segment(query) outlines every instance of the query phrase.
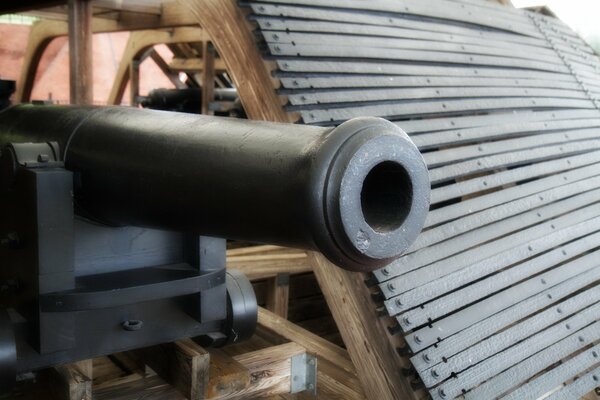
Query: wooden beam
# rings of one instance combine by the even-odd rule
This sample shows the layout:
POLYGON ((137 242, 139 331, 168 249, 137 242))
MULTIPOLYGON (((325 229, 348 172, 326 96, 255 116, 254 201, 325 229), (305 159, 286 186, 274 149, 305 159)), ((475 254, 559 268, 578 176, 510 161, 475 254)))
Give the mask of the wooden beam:
POLYGON ((177 89, 182 89, 186 87, 186 86, 179 78, 178 74, 174 72, 169 68, 169 64, 165 61, 155 49, 151 49, 149 56, 154 62, 165 75, 173 84, 177 89))
POLYGON ((209 108, 209 104, 214 100, 215 74, 215 60, 216 56, 214 47, 210 41, 207 40, 202 43, 202 50, 203 66, 201 76, 202 85, 201 89, 202 93, 202 99, 201 114, 207 115, 214 114, 209 108))
POLYGON ((283 272, 276 275, 276 276, 267 280, 267 292, 266 307, 268 310, 285 319, 288 317, 289 295, 289 290, 290 272, 283 272))
POLYGON ((68 6, 69 16, 68 24, 69 34, 70 88, 70 104, 93 104, 93 71, 92 48, 92 6, 90 0, 69 0, 68 6))
POLYGON ((153 46, 159 44, 167 44, 198 41, 202 41, 206 39, 205 33, 202 29, 195 27, 184 27, 177 28, 170 32, 157 30, 141 31, 132 32, 130 36, 122 56, 108 100, 108 104, 117 105, 121 103, 129 78, 129 68, 131 60, 138 58, 146 51, 153 46))
POLYGON ((229 396, 233 393, 238 393, 246 389, 250 385, 251 379, 249 369, 241 363, 217 348, 216 350, 211 351, 210 378, 208 384, 208 398, 217 398, 229 396))
POLYGON ((138 104, 138 100, 140 92, 140 65, 141 61, 135 57, 134 59, 130 61, 129 70, 130 94, 130 105, 136 107, 138 104))
POLYGON ((291 383, 291 357, 306 353, 306 349, 295 343, 288 343, 232 357, 247 369, 251 377, 249 385, 244 389, 235 393, 234 398, 252 398, 272 396, 290 393, 291 383))
MULTIPOLYGON (((241 270, 250 280, 271 279, 282 273, 299 274, 313 271, 312 267, 309 263, 307 252, 294 249, 286 249, 283 251, 264 251, 264 252, 249 250, 244 254, 245 249, 234 249, 227 252, 227 267, 241 270), (238 250, 242 250, 242 252, 235 252, 238 250)), ((256 246, 257 249, 264 246, 256 246)))
POLYGON ((208 393, 208 388, 210 361, 210 354, 191 339, 185 339, 173 343, 169 343, 137 350, 133 352, 163 379, 186 397, 190 399, 205 399, 208 393))
MULTIPOLYGON (((175 57, 169 64, 169 69, 177 72, 194 73, 203 71, 205 62, 203 58, 199 57, 185 58, 179 57, 175 57)), ((226 67, 225 64, 221 58, 215 58, 214 61, 214 68, 217 73, 221 73, 226 71, 226 67)))
POLYGON ((56 397, 61 400, 92 400, 92 385, 91 366, 92 360, 87 360, 83 362, 58 366, 54 368, 55 374, 57 381, 56 385, 52 385, 53 390, 56 397))
POLYGON ((308 352, 316 354, 318 361, 317 384, 318 394, 322 394, 325 398, 339 398, 347 400, 354 399, 366 399, 357 376, 356 371, 347 351, 321 337, 316 335, 289 321, 284 319, 265 309, 259 307, 257 335, 265 337, 270 341, 281 339, 292 341, 305 348, 308 352))
POLYGON ((226 65, 233 82, 238 91, 242 103, 246 112, 251 119, 255 119, 284 122, 292 121, 284 109, 274 87, 276 81, 270 76, 270 71, 262 58, 245 16, 235 0, 178 0, 178 4, 192 15, 198 24, 204 28, 226 65))
POLYGON ((408 381, 401 373, 401 367, 402 363, 396 349, 392 346, 385 333, 386 329, 377 315, 368 289, 364 283, 365 274, 353 273, 338 268, 318 253, 310 253, 309 259, 314 266, 314 272, 346 346, 366 395, 368 399, 377 400, 415 399, 415 394, 408 381))

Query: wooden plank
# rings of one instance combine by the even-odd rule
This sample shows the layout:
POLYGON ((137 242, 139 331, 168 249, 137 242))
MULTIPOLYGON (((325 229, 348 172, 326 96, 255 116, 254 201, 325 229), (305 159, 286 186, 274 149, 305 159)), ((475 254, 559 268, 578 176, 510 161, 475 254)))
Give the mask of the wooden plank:
POLYGON ((311 253, 311 261, 315 266, 314 272, 317 279, 334 317, 363 387, 367 398, 380 400, 404 398, 409 399, 414 398, 414 393, 401 373, 398 367, 401 363, 395 350, 386 337, 382 334, 383 328, 375 311, 371 304, 370 294, 364 284, 364 276, 360 274, 353 274, 336 267, 319 254, 311 253))
POLYGON ((70 100, 71 104, 92 104, 94 99, 93 96, 93 71, 92 48, 92 5, 90 0, 69 0, 68 4, 69 16, 69 66, 70 100))
MULTIPOLYGON (((168 64, 169 70, 180 72, 195 73, 203 71, 205 62, 203 58, 199 57, 186 58, 176 57, 168 64)), ((225 72, 226 70, 225 64, 221 58, 217 57, 214 61, 214 67, 215 71, 220 72, 225 72)))
POLYGON ((180 392, 184 396, 191 399, 205 399, 208 393, 209 371, 211 357, 209 353, 198 345, 192 339, 185 339, 173 343, 169 343, 142 349, 134 351, 136 355, 159 375, 163 379, 180 392))

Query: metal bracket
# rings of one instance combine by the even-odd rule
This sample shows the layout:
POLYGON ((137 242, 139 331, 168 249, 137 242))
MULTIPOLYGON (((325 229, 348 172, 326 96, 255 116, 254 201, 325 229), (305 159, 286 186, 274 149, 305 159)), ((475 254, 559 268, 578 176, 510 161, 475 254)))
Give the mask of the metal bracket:
POLYGON ((291 394, 307 391, 311 394, 316 397, 317 389, 317 357, 311 354, 305 353, 291 357, 291 394))

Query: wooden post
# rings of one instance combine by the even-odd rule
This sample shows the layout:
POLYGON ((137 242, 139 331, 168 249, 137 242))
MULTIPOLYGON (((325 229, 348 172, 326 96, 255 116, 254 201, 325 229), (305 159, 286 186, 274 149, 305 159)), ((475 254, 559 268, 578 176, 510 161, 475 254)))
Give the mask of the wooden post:
POLYGON ((201 113, 207 115, 212 115, 213 113, 209 108, 210 103, 214 100, 215 72, 215 51, 214 47, 210 41, 205 40, 202 45, 202 56, 203 60, 202 79, 202 106, 201 113))
POLYGON ((309 257, 314 266, 313 270, 339 329, 367 398, 374 400, 415 399, 415 394, 408 381, 401 373, 401 363, 399 356, 386 335, 385 328, 376 313, 369 291, 364 283, 365 275, 358 273, 354 273, 340 269, 332 264, 320 254, 310 253, 309 257))
POLYGON ((172 343, 168 343, 134 351, 136 355, 163 379, 172 386, 189 399, 202 399, 206 398, 208 390, 209 369, 210 363, 210 354, 192 340, 190 338, 172 343))
POLYGON ((140 77, 139 73, 140 67, 140 59, 135 58, 131 60, 129 68, 130 94, 130 104, 133 108, 138 106, 138 99, 140 91, 140 77))
POLYGON ((69 20, 69 40, 70 62, 70 102, 73 104, 93 104, 93 75, 92 52, 92 6, 90 0, 69 0, 68 4, 69 20))
POLYGON ((92 360, 87 360, 77 363, 58 366, 53 369, 58 377, 58 381, 56 385, 52 385, 53 390, 57 398, 61 400, 92 400, 92 379, 91 375, 92 365, 92 360))
POLYGON ((279 273, 273 278, 267 279, 267 289, 266 308, 270 311, 283 318, 287 319, 288 314, 289 294, 289 289, 290 273, 279 273))
POLYGON ((237 393, 246 389, 250 384, 251 380, 249 370, 242 364, 219 349, 211 350, 210 377, 208 387, 208 398, 213 398, 224 397, 232 393, 237 393))

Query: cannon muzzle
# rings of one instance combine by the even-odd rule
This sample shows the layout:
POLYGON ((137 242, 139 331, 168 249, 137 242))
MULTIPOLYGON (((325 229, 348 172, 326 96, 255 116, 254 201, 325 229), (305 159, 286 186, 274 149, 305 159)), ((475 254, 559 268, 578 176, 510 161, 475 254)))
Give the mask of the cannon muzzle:
MULTIPOLYGON (((355 271, 370 271, 388 263, 402 254, 413 242, 422 229, 429 206, 429 181, 426 166, 418 150, 405 133, 394 124, 378 118, 357 118, 332 128, 232 119, 117 107, 108 108, 18 105, 0 112, 0 145, 29 142, 57 142, 57 156, 75 175, 74 201, 78 215, 109 225, 117 226, 132 225, 318 250, 340 267, 355 271)), ((2 154, 4 168, 10 168, 10 150, 2 154)))

